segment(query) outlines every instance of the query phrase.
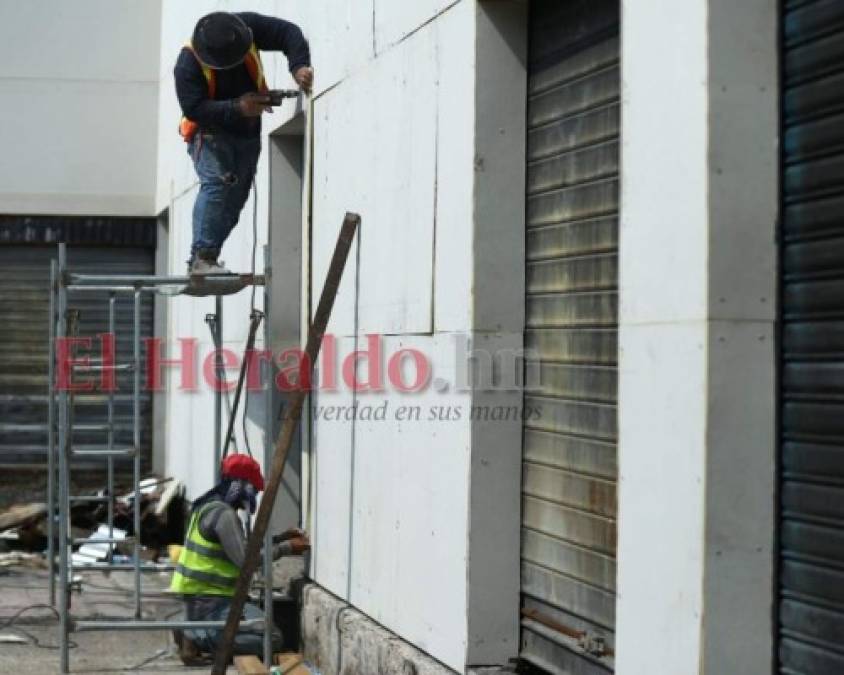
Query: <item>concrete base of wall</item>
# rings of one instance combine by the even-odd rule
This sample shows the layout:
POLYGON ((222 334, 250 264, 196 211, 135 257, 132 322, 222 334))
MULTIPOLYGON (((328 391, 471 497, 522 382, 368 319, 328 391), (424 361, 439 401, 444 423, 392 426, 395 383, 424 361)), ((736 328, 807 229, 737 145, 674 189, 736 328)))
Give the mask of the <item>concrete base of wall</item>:
MULTIPOLYGON (((370 675, 374 673, 387 673, 398 675, 454 675, 454 671, 438 662, 385 629, 335 596, 315 584, 309 584, 303 589, 302 632, 303 650, 306 660, 318 669, 321 675, 370 675)), ((486 669, 469 669, 466 675, 493 675, 502 671, 486 669)))

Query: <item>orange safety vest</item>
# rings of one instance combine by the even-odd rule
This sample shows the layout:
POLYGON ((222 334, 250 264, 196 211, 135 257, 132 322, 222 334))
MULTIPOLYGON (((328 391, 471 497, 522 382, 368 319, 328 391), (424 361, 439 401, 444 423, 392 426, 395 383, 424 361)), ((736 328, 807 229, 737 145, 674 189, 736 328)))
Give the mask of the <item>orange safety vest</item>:
MULTIPOLYGON (((259 93, 267 93, 269 90, 265 79, 263 67, 258 49, 253 41, 243 61, 259 93)), ((214 99, 216 95, 216 71, 203 63, 198 57, 191 43, 185 45, 194 55, 201 67, 208 86, 209 98, 214 99)), ((179 133, 186 142, 191 141, 199 128, 199 124, 183 115, 179 127, 179 133)))

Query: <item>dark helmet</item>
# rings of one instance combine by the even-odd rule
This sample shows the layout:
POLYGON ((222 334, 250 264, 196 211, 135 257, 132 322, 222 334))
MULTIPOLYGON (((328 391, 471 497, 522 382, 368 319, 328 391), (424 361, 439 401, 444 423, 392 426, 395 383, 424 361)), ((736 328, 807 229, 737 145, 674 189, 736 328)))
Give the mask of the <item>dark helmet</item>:
POLYGON ((197 22, 192 39, 192 45, 199 59, 206 65, 215 69, 226 69, 236 66, 242 62, 254 40, 251 30, 239 16, 226 12, 214 12, 203 17, 197 22))

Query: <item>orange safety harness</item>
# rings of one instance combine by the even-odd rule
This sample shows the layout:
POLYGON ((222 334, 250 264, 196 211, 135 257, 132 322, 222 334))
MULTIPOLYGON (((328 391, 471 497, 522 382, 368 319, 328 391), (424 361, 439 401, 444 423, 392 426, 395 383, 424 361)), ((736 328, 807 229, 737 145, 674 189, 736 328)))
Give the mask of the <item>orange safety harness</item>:
MULTIPOLYGON (((259 93, 265 93, 269 91, 264 74, 264 71, 259 52, 253 41, 246 55, 243 62, 259 93)), ((216 71, 202 62, 197 55, 192 44, 189 43, 185 45, 193 54, 200 66, 207 83, 209 98, 214 99, 216 95, 216 71)), ((199 124, 183 115, 179 127, 179 133, 186 142, 190 142, 199 128, 199 124)))

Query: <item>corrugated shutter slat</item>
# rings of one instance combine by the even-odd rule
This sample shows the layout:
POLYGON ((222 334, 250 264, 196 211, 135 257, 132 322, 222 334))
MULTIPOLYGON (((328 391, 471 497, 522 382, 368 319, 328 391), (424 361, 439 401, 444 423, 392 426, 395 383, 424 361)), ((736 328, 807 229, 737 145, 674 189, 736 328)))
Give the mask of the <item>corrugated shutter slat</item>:
MULTIPOLYGON (((0 423, 5 425, 0 431, 0 464, 42 464, 46 463, 49 275, 50 260, 57 256, 56 246, 4 245, 0 247, 0 334, 0 423)), ((68 260, 71 270, 84 273, 145 275, 154 273, 154 249, 139 247, 68 246, 68 260)), ((69 306, 80 311, 80 336, 92 337, 98 349, 97 335, 108 330, 108 295, 105 291, 71 295, 69 306)), ((117 375, 118 393, 115 398, 116 445, 132 445, 132 374, 123 372, 117 375)), ((131 360, 133 321, 132 298, 122 294, 118 299, 116 312, 117 328, 116 361, 125 364, 131 360)), ((76 400, 76 424, 104 424, 107 420, 106 395, 77 395, 76 400)), ((142 393, 142 458, 149 460, 151 445, 151 395, 142 393)), ((141 337, 153 335, 153 298, 145 293, 142 304, 141 337)), ((106 437, 104 432, 78 432, 74 438, 76 444, 104 445, 106 437)))
POLYGON ((592 675, 613 670, 616 564, 618 241, 620 88, 619 7, 617 0, 552 2, 537 0, 531 3, 528 127, 526 266, 526 347, 538 355, 540 383, 526 383, 525 406, 542 414, 525 421, 523 448, 522 590, 523 594, 522 658, 552 673, 592 675), (570 633, 579 631, 605 640, 607 652, 602 656, 587 653, 570 633))
POLYGON ((836 0, 785 3, 783 22, 783 174, 782 326, 780 539, 779 672, 788 674, 831 675, 844 672, 844 538, 844 4, 836 0))

